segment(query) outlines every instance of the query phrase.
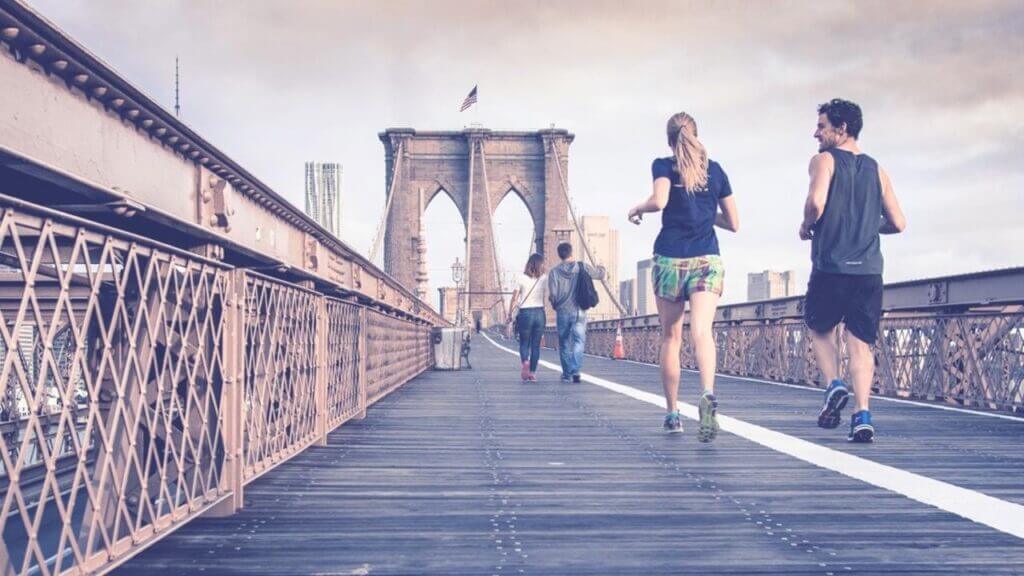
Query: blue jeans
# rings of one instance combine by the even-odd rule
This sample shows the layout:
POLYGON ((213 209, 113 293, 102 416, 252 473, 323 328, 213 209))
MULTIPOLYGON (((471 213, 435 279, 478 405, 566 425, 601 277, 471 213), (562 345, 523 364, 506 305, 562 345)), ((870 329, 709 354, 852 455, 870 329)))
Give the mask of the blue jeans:
POLYGON ((516 325, 518 334, 520 358, 522 362, 530 361, 530 372, 536 372, 537 367, 540 356, 540 342, 545 328, 546 320, 544 308, 521 308, 517 314, 516 325))
POLYGON ((586 317, 584 313, 574 311, 570 313, 556 312, 556 326, 558 334, 560 359, 563 379, 580 373, 586 336, 586 317))

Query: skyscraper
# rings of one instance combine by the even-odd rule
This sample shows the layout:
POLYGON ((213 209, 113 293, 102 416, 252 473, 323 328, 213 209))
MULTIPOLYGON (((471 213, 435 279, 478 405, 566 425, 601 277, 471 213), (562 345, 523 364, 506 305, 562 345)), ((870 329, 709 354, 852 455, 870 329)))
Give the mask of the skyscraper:
POLYGON ((305 162, 305 213, 312 218, 336 237, 340 237, 341 231, 341 184, 342 166, 336 163, 305 162))
POLYGON ((626 315, 633 316, 637 314, 636 279, 627 279, 619 282, 619 295, 620 303, 626 311, 626 315))
POLYGON ((763 273, 748 273, 748 301, 762 300, 792 296, 796 295, 796 283, 794 271, 777 272, 766 269, 763 273))
MULTIPOLYGON (((607 294, 599 282, 595 282, 599 297, 599 303, 594 309, 588 312, 588 317, 594 319, 619 318, 619 311, 611 297, 618 299, 619 237, 619 230, 611 229, 608 216, 585 215, 581 217, 580 228, 596 265, 604 266, 606 273, 605 282, 612 294, 607 294)), ((576 260, 586 261, 586 255, 580 245, 576 242, 576 260)))
POLYGON ((652 280, 651 276, 653 265, 653 259, 646 259, 637 262, 636 292, 637 310, 637 315, 647 315, 656 314, 657 310, 652 280))

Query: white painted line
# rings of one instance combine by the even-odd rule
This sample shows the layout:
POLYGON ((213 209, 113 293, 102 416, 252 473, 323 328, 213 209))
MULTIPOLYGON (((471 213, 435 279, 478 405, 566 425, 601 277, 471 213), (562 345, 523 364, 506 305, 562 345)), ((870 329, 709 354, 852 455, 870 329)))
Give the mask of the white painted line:
MULTIPOLYGON (((1024 423, 1024 417, 1010 415, 993 412, 986 412, 943 405, 890 397, 873 395, 871 401, 883 401, 954 412, 975 416, 982 416, 1024 423)), ((720 373, 715 373, 719 377, 789 388, 813 392, 821 394, 824 389, 813 386, 786 383, 751 377, 746 377, 720 373)), ((616 361, 658 368, 657 364, 625 359, 616 361)), ((606 356, 602 356, 590 354, 584 356, 605 360, 611 360, 606 356)), ((690 373, 698 373, 698 370, 682 368, 683 371, 690 373)))
MULTIPOLYGON (((718 418, 721 429, 768 448, 818 466, 893 492, 1019 538, 1024 539, 1024 506, 989 496, 985 494, 819 445, 805 440, 720 414, 718 418)), ((664 408, 665 402, 662 396, 586 374, 581 374, 582 380, 638 400, 664 408)), ((694 420, 698 419, 696 406, 680 401, 680 414, 694 420)), ((498 344, 485 335, 488 341, 498 348, 512 354, 519 353, 498 344)), ((540 365, 560 372, 560 366, 541 360, 540 365)))

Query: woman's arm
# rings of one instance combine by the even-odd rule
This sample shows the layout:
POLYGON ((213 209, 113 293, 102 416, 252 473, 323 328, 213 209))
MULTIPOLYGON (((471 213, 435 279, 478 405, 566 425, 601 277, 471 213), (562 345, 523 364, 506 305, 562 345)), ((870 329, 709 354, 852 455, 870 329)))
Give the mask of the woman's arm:
POLYGON ((507 321, 509 324, 513 320, 512 315, 518 301, 519 293, 520 291, 518 287, 513 290, 512 296, 509 302, 509 308, 507 314, 507 321))
POLYGON ((720 211, 716 213, 715 222, 715 226, 734 232, 737 232, 739 228, 739 219, 738 210, 733 196, 730 195, 723 198, 719 199, 719 205, 720 211))
POLYGON ((633 223, 639 225, 642 219, 643 213, 656 212, 663 210, 668 202, 671 183, 668 178, 660 177, 653 181, 653 191, 650 197, 645 201, 632 208, 627 215, 628 220, 633 223))

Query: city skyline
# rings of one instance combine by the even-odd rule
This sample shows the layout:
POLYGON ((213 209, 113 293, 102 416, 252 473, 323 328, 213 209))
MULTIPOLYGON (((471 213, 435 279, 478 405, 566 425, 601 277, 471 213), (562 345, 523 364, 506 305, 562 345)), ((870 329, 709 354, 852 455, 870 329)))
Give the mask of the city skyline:
POLYGON ((37 0, 31 5, 170 109, 173 104, 174 57, 181 55, 181 119, 295 204, 302 206, 302 188, 293 167, 307 158, 344 158, 347 191, 341 238, 360 251, 367 251, 384 204, 383 153, 375 134, 390 126, 456 129, 475 121, 487 127, 531 130, 555 124, 577 134, 569 153, 569 187, 582 213, 605 212, 622 232, 620 275, 626 277, 629 265, 649 255, 659 220, 651 214, 639 228, 624 222, 627 209, 650 193, 650 159, 668 154, 663 132, 666 117, 682 108, 696 116, 704 144, 729 174, 741 213, 741 232, 719 234, 727 269, 723 302, 743 301, 745 274, 767 268, 809 273, 809 246, 797 240, 808 158, 817 150, 812 139, 817 104, 837 95, 859 102, 866 112, 862 146, 888 169, 908 218, 907 234, 884 240, 887 282, 1019 265, 1024 259, 1017 214, 1024 210, 1024 168, 1016 160, 1024 147, 1024 130, 1013 119, 1024 110, 1024 80, 1016 72, 1024 62, 1024 41, 1018 33, 1024 8, 1013 2, 775 3, 770 6, 730 2, 707 5, 648 2, 643 10, 596 3, 580 15, 564 6, 529 5, 530 10, 510 10, 496 3, 436 3, 428 10, 436 28, 413 35, 428 8, 414 4, 310 3, 297 10, 285 3, 267 2, 245 8, 245 26, 238 26, 241 5, 192 3, 144 5, 100 0, 87 4, 37 0), (473 84, 480 84, 480 101, 461 115, 457 107, 473 84), (887 14, 885 29, 869 26, 883 5, 887 14), (289 55, 300 48, 320 56, 306 61, 289 55), (664 38, 677 38, 678 48, 665 50, 664 38), (322 75, 322 61, 331 61, 334 74, 322 75), (541 55, 564 49, 558 62, 541 55), (112 9, 120 16, 113 20, 101 17, 112 9))

